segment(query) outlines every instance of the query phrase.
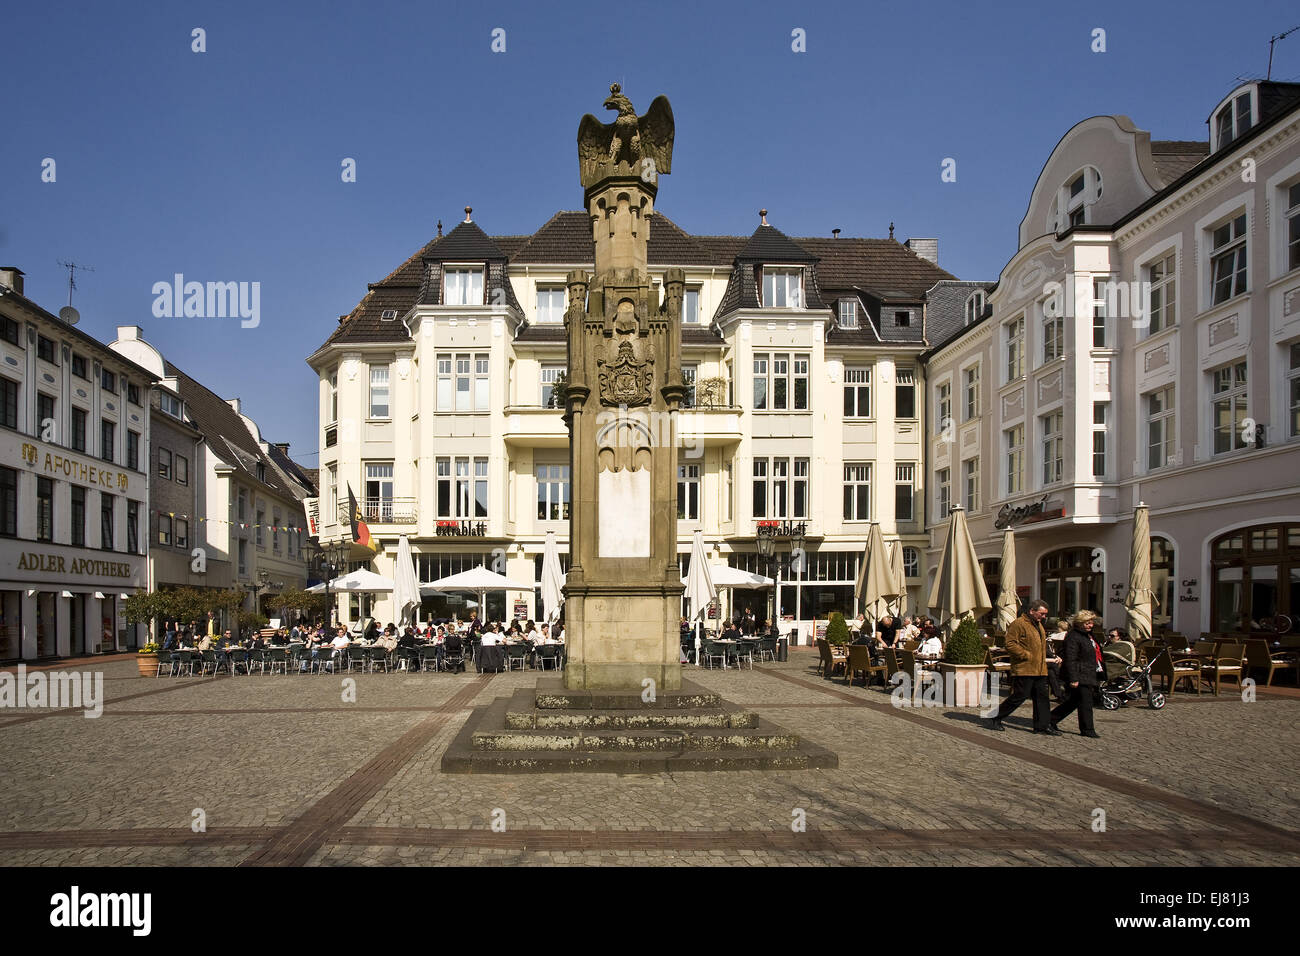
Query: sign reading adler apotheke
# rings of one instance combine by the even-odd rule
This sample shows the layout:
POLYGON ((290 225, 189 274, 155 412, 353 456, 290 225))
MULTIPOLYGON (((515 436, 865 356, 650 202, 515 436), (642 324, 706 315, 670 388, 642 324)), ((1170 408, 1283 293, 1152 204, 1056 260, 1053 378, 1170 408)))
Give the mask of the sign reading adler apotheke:
POLYGON ((144 556, 84 549, 41 543, 6 541, 0 549, 0 579, 47 584, 88 585, 114 589, 144 587, 144 556))

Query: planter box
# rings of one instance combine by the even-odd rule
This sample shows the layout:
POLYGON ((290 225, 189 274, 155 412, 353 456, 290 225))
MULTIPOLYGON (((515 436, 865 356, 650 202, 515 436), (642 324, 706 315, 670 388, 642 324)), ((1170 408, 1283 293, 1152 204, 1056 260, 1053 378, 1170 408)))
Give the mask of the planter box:
POLYGON ((944 662, 938 664, 938 670, 943 676, 943 697, 945 706, 970 707, 978 707, 981 703, 984 678, 987 672, 986 668, 983 664, 971 665, 957 665, 944 662))
POLYGON ((155 654, 137 654, 136 657, 139 675, 143 677, 152 677, 156 676, 159 663, 161 659, 159 655, 155 654))

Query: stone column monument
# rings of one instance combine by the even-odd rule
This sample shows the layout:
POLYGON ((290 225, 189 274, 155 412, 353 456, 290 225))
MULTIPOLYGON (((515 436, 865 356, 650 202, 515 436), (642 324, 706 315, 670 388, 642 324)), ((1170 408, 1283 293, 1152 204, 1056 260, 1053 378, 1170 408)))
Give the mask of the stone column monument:
POLYGON ((641 118, 615 83, 604 107, 619 114, 611 125, 587 114, 578 130, 580 174, 595 247, 595 273, 575 272, 568 275, 566 423, 569 429, 571 477, 570 567, 565 588, 566 687, 571 690, 642 690, 647 677, 655 682, 656 692, 680 689, 678 621, 682 591, 676 546, 676 418, 684 392, 680 363, 680 322, 685 280, 681 270, 668 270, 662 303, 647 272, 647 246, 659 176, 670 172, 675 127, 668 99, 659 95, 641 118))

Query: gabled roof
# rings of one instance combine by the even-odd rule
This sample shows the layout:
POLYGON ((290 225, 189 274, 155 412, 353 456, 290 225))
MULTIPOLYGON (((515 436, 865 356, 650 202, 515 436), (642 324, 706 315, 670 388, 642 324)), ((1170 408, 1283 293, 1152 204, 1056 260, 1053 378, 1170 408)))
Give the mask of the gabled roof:
POLYGON ((741 261, 764 263, 814 263, 819 259, 779 230, 768 224, 761 224, 750 237, 748 241, 735 257, 741 261))
POLYGON ((428 248, 423 257, 426 261, 453 262, 486 262, 494 260, 504 260, 506 256, 499 246, 474 221, 465 221, 460 223, 448 234, 428 248))

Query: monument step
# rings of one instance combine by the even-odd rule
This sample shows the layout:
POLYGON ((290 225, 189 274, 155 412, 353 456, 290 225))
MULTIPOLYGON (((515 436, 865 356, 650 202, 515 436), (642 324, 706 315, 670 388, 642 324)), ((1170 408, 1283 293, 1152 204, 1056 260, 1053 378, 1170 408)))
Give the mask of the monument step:
POLYGON ((719 708, 724 701, 719 694, 708 691, 684 679, 680 690, 657 691, 651 696, 644 690, 614 691, 584 690, 569 690, 564 687, 562 678, 539 678, 535 694, 535 707, 542 710, 661 710, 719 708))
POLYGON ((507 729, 568 730, 592 729, 627 730, 755 729, 758 725, 759 717, 755 712, 729 711, 711 708, 679 708, 674 710, 652 711, 608 710, 578 711, 507 711, 505 722, 507 729))
POLYGON ((507 774, 530 773, 673 773, 689 771, 717 771, 740 770, 764 771, 781 770, 835 769, 838 765, 835 755, 820 748, 801 748, 796 750, 768 752, 748 750, 696 751, 681 752, 657 751, 589 753, 545 751, 472 751, 450 750, 443 757, 441 769, 447 773, 507 774))
POLYGON ((797 734, 772 732, 759 728, 733 730, 724 728, 701 729, 692 731, 651 729, 603 730, 598 729, 570 732, 555 730, 508 730, 475 732, 471 743, 476 750, 535 750, 589 752, 623 751, 750 750, 788 750, 798 747, 799 739, 797 734))

